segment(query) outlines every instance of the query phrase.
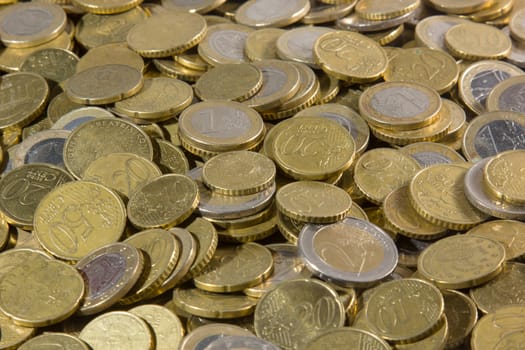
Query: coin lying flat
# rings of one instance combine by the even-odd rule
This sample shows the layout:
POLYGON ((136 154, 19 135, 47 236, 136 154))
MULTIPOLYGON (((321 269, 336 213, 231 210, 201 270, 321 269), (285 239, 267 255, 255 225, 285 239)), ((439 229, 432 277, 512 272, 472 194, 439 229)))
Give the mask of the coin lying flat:
POLYGON ((521 205, 525 204, 525 199, 524 186, 521 175, 522 171, 522 165, 525 159, 525 150, 512 150, 503 152, 492 158, 486 163, 483 170, 486 188, 491 195, 496 198, 501 199, 505 202, 516 205, 521 205))
POLYGON ((226 0, 199 0, 195 1, 175 0, 162 0, 162 6, 168 9, 173 10, 190 12, 205 13, 212 11, 226 2, 226 0))
POLYGON ((144 71, 144 61, 142 57, 122 43, 113 43, 99 46, 91 49, 81 57, 76 66, 76 70, 77 72, 96 66, 107 64, 112 64, 116 63, 128 65, 140 71, 144 71))
POLYGON ((384 2, 376 0, 360 0, 355 8, 355 12, 363 18, 371 20, 382 20, 403 15, 404 14, 414 11, 420 4, 420 0, 404 0, 385 4, 384 2))
POLYGON ((56 48, 49 48, 36 51, 25 57, 23 62, 20 67, 20 71, 27 72, 33 72, 39 74, 49 80, 59 83, 63 82, 72 76, 75 72, 77 63, 79 59, 76 54, 68 50, 56 48))
POLYGON ((200 346, 206 346, 211 341, 227 336, 249 336, 254 337, 253 333, 242 327, 233 324, 217 323, 213 322, 213 323, 206 324, 192 330, 184 338, 180 346, 180 350, 192 350, 197 348, 200 346))
POLYGON ((525 105, 519 98, 519 97, 524 86, 525 77, 520 75, 521 76, 510 77, 504 81, 499 82, 490 92, 486 100, 486 106, 488 111, 509 111, 521 113, 525 112, 525 105))
POLYGON ((479 225, 468 231, 467 234, 473 234, 479 236, 486 237, 498 241, 504 245, 505 249, 505 259, 507 260, 520 259, 525 253, 525 235, 523 234, 522 227, 525 227, 523 222, 514 220, 494 220, 479 225))
POLYGON ((323 34, 333 31, 333 29, 324 27, 313 27, 305 26, 303 27, 299 27, 288 31, 281 35, 276 42, 278 55, 283 59, 295 61, 307 64, 315 67, 315 63, 313 55, 313 50, 316 40, 323 34))
POLYGON ((198 52, 204 61, 213 66, 220 64, 237 63, 248 62, 244 49, 245 43, 248 35, 253 32, 253 29, 240 24, 225 23, 212 26, 207 30, 206 34, 198 46, 198 52))
POLYGON ((309 0, 294 0, 283 3, 277 0, 249 0, 238 8, 235 14, 235 21, 248 26, 260 28, 263 27, 283 27, 289 25, 298 21, 307 14, 311 6, 309 0))
POLYGON ((120 0, 106 1, 102 2, 94 0, 73 0, 73 4, 83 10, 90 13, 101 14, 114 14, 121 13, 134 8, 138 6, 143 0, 120 0))
POLYGON ((78 338, 72 335, 64 333, 59 333, 47 332, 36 337, 32 338, 23 344, 19 349, 24 350, 30 350, 48 346, 50 344, 56 345, 65 348, 73 350, 90 350, 87 344, 78 338))
POLYGON ((504 33, 493 27, 485 24, 473 23, 463 23, 455 26, 446 32, 445 37, 445 42, 446 46, 455 57, 473 60, 488 59, 499 59, 508 56, 510 52, 512 44, 510 40, 504 33))
POLYGON ((262 28, 248 34, 245 44, 245 52, 248 58, 252 61, 257 61, 265 59, 274 59, 278 58, 276 42, 277 43, 278 38, 286 31, 278 28, 262 28))
POLYGON ((496 349, 500 346, 510 348, 513 346, 521 346, 525 337, 522 331, 525 320, 524 316, 525 308, 523 305, 514 305, 500 308, 496 311, 483 316, 477 323, 472 332, 471 341, 470 341, 472 348, 477 350, 496 349))

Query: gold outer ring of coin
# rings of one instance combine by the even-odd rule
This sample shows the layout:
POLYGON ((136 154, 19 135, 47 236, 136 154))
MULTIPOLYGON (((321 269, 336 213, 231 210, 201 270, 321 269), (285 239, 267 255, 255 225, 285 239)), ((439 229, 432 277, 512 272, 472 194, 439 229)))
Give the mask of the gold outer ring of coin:
POLYGON ((89 346, 84 342, 78 338, 72 335, 64 333, 46 332, 45 333, 32 338, 22 344, 18 349, 21 350, 29 350, 41 348, 48 346, 52 344, 62 347, 65 349, 86 350, 90 350, 89 346))
POLYGON ((143 0, 129 0, 121 1, 123 0, 105 1, 104 2, 89 0, 71 0, 74 5, 87 12, 97 14, 104 14, 109 15, 114 14, 121 13, 136 7, 141 4, 143 0))
POLYGON ((525 163, 525 150, 517 149, 499 153, 488 161, 485 165, 483 170, 485 189, 495 198, 511 204, 521 206, 525 205, 525 192, 522 185, 523 167, 525 163))
POLYGON ((355 7, 355 13, 364 19, 373 20, 384 20, 397 17, 415 10, 420 6, 420 0, 405 0, 385 3, 384 1, 378 0, 360 0, 355 7))

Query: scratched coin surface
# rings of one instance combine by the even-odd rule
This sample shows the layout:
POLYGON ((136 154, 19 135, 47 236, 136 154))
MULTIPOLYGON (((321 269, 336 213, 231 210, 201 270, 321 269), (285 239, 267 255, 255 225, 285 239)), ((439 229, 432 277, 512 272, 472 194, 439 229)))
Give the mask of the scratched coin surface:
POLYGON ((323 282, 311 279, 298 279, 284 282, 264 295, 259 301, 256 308, 254 318, 255 331, 258 336, 275 344, 286 350, 292 350, 303 349, 306 344, 317 335, 326 330, 342 327, 345 321, 344 308, 334 289, 323 282))
POLYGON ((517 348, 521 347, 525 339, 525 334, 523 331, 525 323, 525 306, 521 305, 514 305, 500 308, 496 311, 483 316, 477 323, 472 332, 470 344, 474 350, 496 349, 499 350, 517 348))

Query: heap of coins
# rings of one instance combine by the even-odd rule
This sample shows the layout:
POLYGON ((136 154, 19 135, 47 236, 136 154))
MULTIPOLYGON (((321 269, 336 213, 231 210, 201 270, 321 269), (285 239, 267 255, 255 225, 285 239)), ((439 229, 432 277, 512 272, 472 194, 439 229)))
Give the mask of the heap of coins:
POLYGON ((20 2, 3 0, 0 15, 0 299, 0 349, 187 350, 316 350, 320 349, 475 350, 522 349, 525 342, 525 99, 525 0, 193 0, 61 0, 20 2))

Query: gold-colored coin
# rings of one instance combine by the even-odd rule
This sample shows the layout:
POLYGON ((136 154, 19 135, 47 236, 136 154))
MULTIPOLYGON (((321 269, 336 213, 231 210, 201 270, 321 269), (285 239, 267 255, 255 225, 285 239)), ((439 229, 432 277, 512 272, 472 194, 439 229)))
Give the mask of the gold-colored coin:
POLYGON ((1 12, 0 19, 0 35, 2 43, 7 47, 22 48, 34 46, 47 42, 57 37, 65 30, 67 22, 66 14, 62 8, 56 4, 32 3, 19 3, 7 7, 1 12), (28 22, 27 18, 32 18, 28 22))
POLYGON ((496 28, 485 24, 475 23, 463 23, 455 26, 448 30, 445 35, 445 42, 446 46, 450 51, 452 55, 456 57, 470 60, 497 59, 505 58, 509 55, 512 45, 510 38, 496 28))
POLYGON ((79 338, 87 343, 92 349, 109 350, 150 350, 154 349, 154 337, 147 323, 140 317, 128 312, 120 311, 113 311, 101 315, 90 321, 80 332, 79 338))
POLYGON ((471 234, 488 238, 495 240, 503 244, 505 248, 505 256, 506 260, 520 259, 525 256, 525 223, 513 220, 494 220, 476 226, 468 231, 467 234, 471 234))
POLYGON ((197 239, 198 245, 198 250, 197 255, 189 271, 181 282, 186 281, 198 275, 211 260, 214 254, 218 244, 218 235, 214 225, 202 218, 196 218, 186 229, 197 239))
POLYGON ((199 195, 196 183, 191 179, 185 175, 173 174, 167 174, 156 178, 138 188, 131 196, 127 205, 128 217, 133 225, 142 229, 159 227, 166 228, 172 227, 182 222, 190 216, 196 208, 199 202, 199 195))
POLYGON ((144 57, 168 57, 185 51, 197 45, 204 37, 207 27, 205 19, 200 15, 192 13, 180 12, 170 12, 162 15, 153 16, 141 22, 133 27, 127 34, 127 42, 129 47, 144 57), (175 31, 178 35, 172 35, 175 31))
POLYGON ((149 136, 137 126, 129 122, 115 118, 97 118, 86 122, 75 129, 68 138, 64 147, 64 162, 68 171, 77 178, 82 178, 84 172, 91 162, 102 156, 113 153, 132 153, 150 160, 153 158, 153 147, 149 136))
POLYGON ((409 192, 409 198, 412 205, 419 214, 432 223, 451 229, 458 230, 466 230, 486 220, 488 216, 472 206, 466 197, 464 191, 464 178, 469 166, 461 164, 438 164, 422 170, 414 176, 410 183, 409 192))
POLYGON ((272 206, 260 214, 254 216, 258 222, 246 227, 234 228, 236 227, 231 227, 219 230, 218 233, 220 240, 224 242, 235 243, 246 243, 264 239, 272 235, 277 229, 277 220, 275 207, 272 206))
POLYGON ((449 324, 449 334, 446 343, 446 348, 454 348, 460 346, 470 334, 477 321, 478 312, 475 303, 466 295, 460 292, 452 290, 444 290, 442 291, 445 304, 444 312, 449 324))
POLYGON ((283 3, 278 0, 249 0, 242 4, 235 12, 235 21, 241 24, 253 27, 261 28, 266 27, 284 27, 300 20, 308 13, 311 7, 309 0, 293 0, 286 3, 283 3))
POLYGON ((7 222, 22 228, 31 229, 33 226, 34 213, 38 205, 44 196, 55 188, 62 184, 73 180, 70 174, 60 168, 46 164, 40 164, 31 164, 23 165, 12 170, 0 179, 0 211, 7 222))
POLYGON ((53 124, 57 122, 62 116, 72 111, 80 108, 86 106, 83 104, 78 104, 71 101, 67 96, 66 92, 62 92, 57 95, 52 99, 50 101, 47 108, 47 116, 53 124))
POLYGON ((25 72, 13 73, 2 76, 0 83, 0 89, 3 95, 3 102, 0 107, 0 129, 4 129, 8 127, 17 126, 22 127, 27 125, 37 118, 44 109, 49 93, 49 89, 47 83, 43 77, 35 73, 25 72), (22 95, 20 91, 26 91, 22 95))
POLYGON ((176 62, 189 69, 204 71, 207 71, 210 67, 208 63, 202 59, 198 53, 196 47, 186 51, 173 57, 176 62))
POLYGON ((523 332, 525 305, 514 305, 500 308, 494 312, 483 316, 477 323, 472 332, 470 344, 473 350, 506 349, 519 348, 525 340, 525 333, 523 332))
POLYGON ((525 42, 525 12, 524 8, 513 15, 509 23, 509 27, 511 34, 514 38, 520 42, 525 42))
POLYGON ((184 329, 180 320, 174 312, 163 306, 151 304, 140 305, 129 310, 129 312, 145 320, 151 328, 155 341, 155 349, 160 350, 168 350, 178 348, 184 334, 184 329))
MULTIPOLYGON (((189 332, 180 345, 180 350, 191 350, 203 342, 206 344, 211 335, 212 339, 230 336, 234 336, 254 337, 254 333, 243 327, 243 324, 239 325, 224 323, 217 323, 217 320, 207 320, 206 324, 199 325, 197 328, 192 327, 190 320, 196 320, 197 318, 195 317, 190 316, 187 327, 189 332)), ((201 320, 204 318, 199 318, 201 320)))
POLYGON ((2 217, 0 217, 0 250, 3 250, 8 244, 12 238, 11 237, 10 227, 6 220, 2 217))
POLYGON ((488 111, 509 111, 521 113, 525 112, 525 105, 519 98, 521 95, 521 90, 524 86, 525 78, 522 71, 521 75, 510 77, 503 81, 498 82, 490 92, 486 100, 486 106, 488 111))
POLYGON ((253 64, 245 63, 240 63, 236 64, 221 64, 209 70, 201 76, 195 85, 195 94, 202 100, 231 100, 240 102, 249 99, 259 91, 263 83, 263 76, 261 70, 253 64))
POLYGON ((420 4, 420 0, 407 0, 385 3, 379 0, 360 0, 355 7, 355 13, 363 18, 371 20, 383 20, 397 17, 415 10, 420 4))
POLYGON ((90 13, 107 15, 110 14, 116 14, 121 13, 134 8, 138 6, 143 0, 112 0, 108 1, 90 0, 71 0, 72 4, 86 12, 90 13))
POLYGON ((198 46, 198 53, 207 63, 213 66, 220 64, 231 64, 247 62, 248 61, 245 53, 244 48, 247 37, 254 30, 244 25, 229 23, 223 24, 217 24, 209 27, 204 37, 198 46))
POLYGON ((423 167, 428 167, 435 164, 446 163, 466 163, 465 159, 458 153, 450 147, 443 144, 432 142, 417 142, 398 149, 403 153, 411 156, 423 167))
POLYGON ((223 294, 206 292, 197 288, 175 288, 173 292, 173 301, 175 305, 190 314, 203 317, 222 319, 231 319, 250 315, 254 312, 258 299, 249 297, 242 294, 223 294))
POLYGON ((278 210, 287 216, 298 221, 316 223, 332 223, 344 219, 352 206, 352 201, 349 195, 343 190, 335 186, 320 182, 310 181, 297 181, 284 186, 277 191, 276 198, 276 202, 278 210))
POLYGON ((24 350, 33 350, 45 347, 50 345, 57 346, 61 347, 65 349, 80 350, 90 350, 87 344, 78 338, 72 335, 64 333, 45 332, 45 333, 31 339, 27 341, 23 344, 17 349, 24 350))
POLYGON ((112 243, 94 250, 76 263, 75 267, 83 275, 86 285, 86 293, 77 313, 81 315, 89 315, 101 312, 114 304, 127 294, 137 282, 143 271, 145 262, 143 252, 131 245, 123 243, 112 243))
POLYGON ((344 327, 342 328, 334 329, 326 331, 312 339, 305 345, 304 350, 320 350, 328 348, 335 350, 342 350, 349 344, 365 344, 373 349, 382 350, 392 349, 389 344, 378 336, 370 332, 355 328, 348 328, 344 327))
MULTIPOLYGON (((171 59, 154 59, 153 63, 156 69, 166 76, 179 79, 188 82, 196 82, 205 72, 202 70, 191 69, 171 59)), ((154 75, 153 77, 158 77, 158 75, 154 75)))
POLYGON ((287 174, 295 179, 324 180, 342 172, 350 167, 355 155, 355 143, 351 135, 338 122, 321 117, 302 117, 287 120, 280 123, 279 129, 274 135, 272 150, 272 157, 280 168, 287 174))
POLYGON ((421 340, 404 344, 396 344, 395 347, 396 350, 417 350, 421 349, 436 350, 440 350, 444 348, 448 340, 450 326, 447 318, 444 314, 439 321, 437 325, 431 334, 421 340))
POLYGON ((377 42, 379 45, 384 46, 389 44, 393 42, 401 36, 404 32, 405 28, 404 24, 402 24, 393 28, 375 32, 367 33, 365 36, 377 42))
POLYGON ((442 51, 425 48, 415 48, 402 51, 389 61, 389 65, 384 75, 385 81, 410 81, 417 82, 430 87, 442 94, 450 90, 455 84, 458 78, 459 73, 459 69, 454 58, 447 53, 442 51))
POLYGON ((107 64, 122 64, 130 66, 141 72, 143 72, 145 68, 144 61, 140 55, 128 48, 126 44, 122 43, 114 43, 112 44, 105 44, 91 49, 82 56, 78 62, 76 67, 76 71, 79 72, 95 66, 99 66, 107 64))
POLYGON ((405 186, 393 191, 388 195, 385 198, 383 202, 383 211, 385 218, 392 227, 395 228, 396 232, 412 238, 423 240, 430 240, 438 238, 443 235, 448 231, 444 228, 431 223, 419 215, 411 205, 408 196, 408 186, 405 186))
POLYGON ((109 65, 96 66, 77 73, 70 78, 66 84, 65 91, 69 99, 74 102, 90 105, 99 105, 112 103, 134 95, 140 91, 143 85, 143 81, 141 72, 127 65, 117 64, 107 64, 109 65))
MULTIPOLYGON (((111 15, 112 16, 88 13, 81 17, 76 26, 75 39, 85 48, 90 49, 107 44, 114 43, 126 43, 127 34, 135 25, 144 21, 147 17, 146 12, 139 6, 122 13, 111 15)), ((117 63, 125 64, 123 61, 117 63)))
POLYGON ((487 238, 470 235, 454 235, 440 240, 427 247, 420 255, 418 259, 418 273, 441 288, 460 289, 476 286, 484 283, 490 280, 499 274, 502 270, 505 257, 505 251, 503 245, 498 242, 487 238))
POLYGON ((290 243, 296 246, 298 241, 298 237, 302 228, 307 224, 302 222, 292 219, 284 214, 279 210, 277 213, 277 226, 279 231, 286 240, 290 243))
POLYGON ((438 93, 430 87, 413 82, 383 82, 375 85, 365 90, 359 98, 359 110, 364 119, 371 125, 379 128, 391 130, 411 130, 421 128, 435 122, 439 117, 439 113, 442 107, 442 103, 438 93))
POLYGON ((525 160, 525 150, 519 150, 504 151, 488 161, 483 170, 485 187, 495 198, 501 199, 506 202, 517 205, 523 205, 525 202, 525 186, 522 175, 523 171, 522 165, 525 160))
POLYGON ((75 72, 77 63, 79 59, 76 54, 68 50, 56 48, 48 48, 33 52, 25 58, 20 67, 20 71, 25 72, 33 72, 38 74, 45 78, 54 82, 61 83, 70 78, 75 72))
POLYGON ((122 114, 142 124, 146 122, 157 122, 172 118, 190 105, 193 99, 193 90, 187 83, 173 78, 165 77, 145 79, 142 89, 135 95, 115 103, 113 110, 117 113, 122 114))
POLYGON ((220 6, 226 2, 226 0, 200 0, 188 2, 183 0, 162 0, 162 6, 169 10, 182 11, 202 14, 207 13, 215 9, 220 6))
POLYGON ((453 14, 466 14, 481 10, 489 6, 493 2, 485 0, 468 0, 459 2, 452 0, 429 0, 427 3, 436 9, 442 12, 453 14))
POLYGON ((301 22, 305 24, 315 24, 326 23, 334 21, 344 17, 348 15, 354 8, 358 0, 352 0, 339 4, 327 5, 322 3, 321 1, 317 1, 311 4, 311 8, 309 12, 301 19, 301 22))
POLYGON ((439 323, 444 310, 444 303, 442 294, 436 287, 429 283, 418 279, 402 279, 384 283, 375 288, 365 308, 365 317, 372 330, 383 338, 393 342, 408 342, 424 338, 431 333, 439 323), (405 317, 403 322, 393 322, 394 317, 392 314, 390 318, 385 317, 387 312, 394 313, 396 309, 403 310, 405 317))
POLYGON ((220 194, 233 195, 247 195, 256 193, 264 190, 270 187, 274 183, 276 172, 275 164, 267 157, 259 153, 246 151, 234 151, 220 154, 212 158, 204 164, 202 171, 202 177, 205 184, 212 190, 220 194))
POLYGON ((259 29, 248 34, 245 44, 245 52, 247 57, 252 61, 258 61, 268 59, 278 59, 277 50, 277 46, 276 46, 278 38, 286 31, 278 28, 262 28, 264 29, 259 29))
POLYGON ((118 241, 122 235, 126 224, 126 213, 123 201, 116 193, 101 185, 95 183, 82 181, 76 181, 63 184, 47 194, 40 202, 35 212, 34 233, 40 243, 47 251, 55 256, 65 260, 78 260, 93 250, 104 245, 118 241))
POLYGON ((283 282, 267 293, 258 301, 254 316, 254 325, 257 336, 269 341, 286 350, 303 349, 309 341, 321 333, 336 328, 342 327, 345 320, 345 311, 343 305, 334 289, 323 282, 311 279, 297 279, 283 282))
POLYGON ((414 176, 421 168, 417 161, 410 157, 405 155, 397 150, 388 148, 378 148, 365 152, 356 162, 354 172, 354 178, 357 188, 364 194, 366 198, 374 203, 378 204, 382 203, 387 195, 394 190, 408 184, 414 176))
POLYGON ((186 174, 189 170, 189 161, 184 153, 181 148, 166 140, 154 139, 153 141, 155 146, 158 148, 156 154, 155 162, 163 173, 167 173, 186 174))
POLYGON ((332 75, 342 80, 353 83, 365 83, 374 81, 381 77, 387 68, 388 63, 388 59, 385 52, 377 42, 361 34, 347 31, 335 31, 323 35, 317 40, 314 49, 314 55, 316 63, 328 74, 332 75))
MULTIPOLYGON (((493 20, 497 20, 503 17, 508 15, 512 10, 514 6, 515 0, 493 0, 490 6, 482 10, 475 12, 468 17, 473 21, 478 22, 487 22, 493 20)), ((485 23, 488 24, 495 25, 492 23, 485 23)))
POLYGON ((430 16, 423 19, 416 25, 415 32, 415 40, 418 45, 434 49, 438 49, 443 51, 447 51, 445 43, 445 35, 448 30, 454 26, 463 23, 468 23, 468 20, 455 16, 434 15, 436 16, 430 16))
POLYGON ((0 286, 0 310, 18 325, 29 327, 41 327, 57 323, 67 318, 76 311, 85 292, 84 280, 77 270, 63 262, 44 258, 27 260, 10 269, 9 273, 3 276, 0 286))
POLYGON ((250 149, 261 142, 265 134, 265 130, 263 121, 259 114, 254 110, 236 102, 228 101, 208 101, 192 105, 182 112, 179 118, 179 134, 182 141, 195 147, 213 153, 246 149, 250 149))
POLYGON ((266 248, 256 243, 246 243, 238 246, 231 246, 219 247, 216 251, 213 258, 200 274, 193 279, 195 286, 200 289, 212 292, 237 292, 250 287, 257 285, 270 276, 273 271, 273 258, 271 252, 266 248))
POLYGON ((330 102, 336 97, 340 90, 339 80, 336 78, 321 71, 316 71, 320 85, 320 95, 318 103, 322 104, 330 102))

